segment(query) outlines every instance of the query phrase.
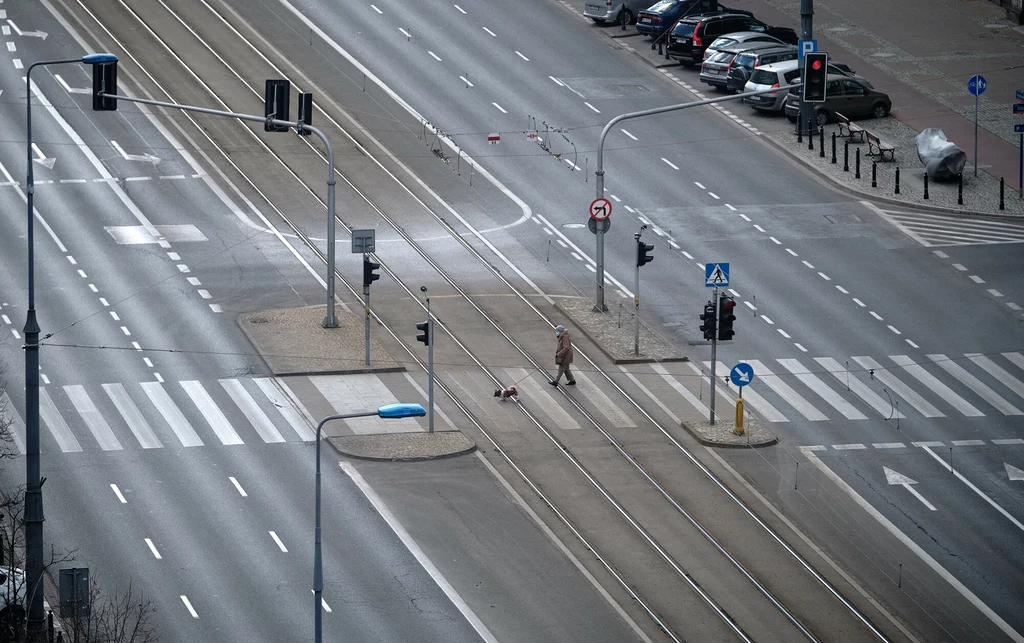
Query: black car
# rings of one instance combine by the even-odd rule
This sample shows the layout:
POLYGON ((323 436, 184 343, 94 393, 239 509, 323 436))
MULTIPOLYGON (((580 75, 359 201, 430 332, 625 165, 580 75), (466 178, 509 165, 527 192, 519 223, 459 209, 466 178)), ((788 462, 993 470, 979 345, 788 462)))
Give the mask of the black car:
POLYGON ((769 26, 746 13, 732 13, 728 14, 704 14, 687 16, 680 19, 674 26, 668 37, 668 56, 687 66, 691 66, 702 62, 705 49, 719 36, 740 31, 751 31, 767 33, 788 44, 796 44, 798 39, 796 34, 792 29, 769 26))
POLYGON ((648 35, 653 39, 657 39, 673 26, 681 17, 692 15, 713 15, 723 13, 753 15, 748 11, 730 9, 721 5, 715 0, 662 0, 637 14, 636 28, 640 33, 648 35))

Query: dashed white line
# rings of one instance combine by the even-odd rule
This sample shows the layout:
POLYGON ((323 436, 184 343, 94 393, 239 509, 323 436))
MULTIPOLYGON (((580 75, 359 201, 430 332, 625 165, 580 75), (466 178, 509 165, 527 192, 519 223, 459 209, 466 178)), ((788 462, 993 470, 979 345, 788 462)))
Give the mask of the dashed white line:
POLYGON ((709 195, 716 200, 720 200, 720 197, 716 194, 712 192, 708 192, 709 195))
POLYGON ((727 203, 725 204, 725 208, 726 207, 733 211, 736 211, 736 208, 733 206, 727 203))
POLYGON ((148 546, 155 558, 159 560, 163 558, 150 538, 145 538, 144 541, 148 546))
POLYGON ((769 237, 771 241, 778 245, 781 245, 781 242, 777 239, 774 237, 769 237))
POLYGON ((959 263, 953 263, 952 266, 959 271, 967 271, 966 267, 959 263))
POLYGON ((143 350, 139 343, 136 341, 132 341, 132 345, 136 350, 137 351, 141 351, 143 350))
POLYGON ((731 288, 728 289, 728 290, 734 297, 738 298, 741 296, 740 295, 735 289, 731 288))
POLYGON ((873 443, 872 446, 879 449, 886 449, 905 448, 905 444, 901 442, 897 442, 893 443, 873 443))
POLYGON ((115 311, 109 311, 111 316, 115 321, 119 321, 120 319, 118 315, 115 311))
POLYGON ((459 6, 460 5, 455 4, 454 7, 463 14, 465 15, 468 13, 463 9, 459 6))
POLYGON ((69 255, 65 256, 72 265, 77 265, 77 261, 75 260, 73 256, 69 255))
POLYGON ((1011 439, 995 439, 991 440, 993 444, 1002 445, 1015 445, 1024 444, 1024 439, 1016 438, 1011 439))
POLYGON ((173 261, 179 261, 181 260, 180 255, 176 252, 168 252, 166 253, 168 257, 168 258, 172 260, 173 261))
POLYGON ((180 598, 183 602, 186 607, 193 618, 198 619, 199 615, 193 607, 186 595, 180 595, 180 598))
POLYGON ((486 27, 482 27, 483 30, 489 34, 494 37, 496 37, 496 34, 488 28, 486 27))
POLYGON ((831 278, 829 277, 824 273, 820 271, 818 273, 820 277, 827 281, 831 281, 831 278))
POLYGON ((984 446, 985 442, 982 440, 953 440, 952 443, 955 446, 984 446))
POLYGON ((892 325, 887 325, 887 326, 893 333, 898 335, 902 335, 902 333, 896 328, 892 325))
POLYGON ((858 443, 852 444, 842 444, 832 445, 833 450, 859 450, 866 449, 866 445, 858 443))
POLYGON ((76 272, 83 278, 87 278, 87 274, 82 270, 80 269, 76 272))
POLYGON ((774 325, 774 322, 768 317, 762 314, 761 318, 764 322, 770 325, 774 325))
POLYGON ((500 111, 504 114, 505 114, 509 113, 497 103, 496 102, 492 102, 493 107, 494 106, 500 111))
POLYGON ((196 286, 200 286, 201 282, 198 278, 194 277, 188 277, 187 280, 190 285, 196 286))
POLYGON ((879 321, 882 321, 883 319, 879 314, 874 311, 869 311, 869 314, 879 321))
POLYGON ((127 326, 121 326, 121 329, 126 336, 131 336, 131 333, 127 326))
POLYGON ((375 5, 371 4, 371 8, 379 14, 383 15, 383 11, 380 9, 375 5))
POLYGON ((993 296, 998 298, 1003 296, 1002 293, 995 289, 988 289, 987 292, 993 296))
POLYGON ((635 141, 638 141, 638 138, 625 129, 621 129, 620 131, 630 138, 635 141))
POLYGON ((229 480, 235 487, 242 497, 247 497, 247 494, 235 477, 229 475, 229 480))
POLYGON ((792 338, 791 337, 787 332, 780 328, 776 330, 785 338, 788 339, 792 338))
POLYGON ((411 34, 404 28, 398 28, 399 31, 409 39, 411 39, 411 34))
POLYGON ((571 255, 574 258, 579 261, 583 261, 583 257, 576 253, 577 252, 572 252, 571 255))
POLYGON ((474 87, 474 84, 468 80, 468 79, 463 76, 459 76, 460 79, 469 87, 474 87))
POLYGON ((756 311, 758 309, 749 301, 744 301, 745 305, 752 310, 756 311))
POLYGON ((585 264, 587 268, 588 269, 596 274, 596 268, 588 263, 589 264, 585 264))
POLYGON ((687 259, 692 260, 694 259, 694 257, 686 251, 682 251, 682 253, 687 259))
POLYGON ((206 299, 211 299, 212 295, 207 290, 203 289, 198 289, 197 292, 200 296, 201 298, 206 299))
POLYGON ((675 170, 679 170, 679 167, 674 164, 666 158, 662 157, 661 160, 675 170))
POLYGON ((1011 309, 1017 311, 1023 310, 1021 306, 1013 302, 1009 302, 1005 305, 1011 309))
POLYGON ((210 304, 210 307, 213 313, 223 313, 222 308, 220 304, 210 304))
POLYGON ((949 258, 949 255, 942 251, 938 250, 934 250, 933 252, 936 256, 940 258, 945 259, 949 258))
POLYGON ((617 195, 612 194, 611 193, 610 198, 617 202, 621 202, 621 199, 616 196, 617 195))
POLYGON ((839 285, 835 285, 836 289, 840 291, 841 293, 845 294, 849 294, 849 290, 848 292, 846 289, 839 285))
POLYGON ((794 347, 795 345, 800 351, 805 352, 805 353, 809 351, 799 343, 794 343, 794 347))
POLYGON ((286 553, 289 551, 276 533, 276 532, 272 530, 268 532, 272 538, 278 546, 282 552, 286 553))
POLYGON ((92 292, 96 293, 97 291, 98 293, 98 288, 93 284, 89 283, 88 286, 92 292))
POLYGON ((428 49, 428 54, 436 60, 436 61, 440 62, 443 60, 433 52, 429 50, 428 49))
POLYGON ((694 184, 699 188, 703 190, 705 190, 706 189, 704 185, 699 182, 696 182, 695 180, 694 184))
POLYGON ((514 52, 525 61, 529 62, 530 59, 523 54, 517 50, 514 52))
POLYGON ((802 263, 807 267, 812 270, 815 269, 815 266, 805 260, 802 260, 802 263))
POLYGON ((117 485, 112 483, 110 486, 113 491, 121 504, 127 504, 127 500, 119 489, 117 485))
POLYGON ((189 273, 190 271, 189 267, 185 264, 179 264, 176 266, 180 273, 189 273))
POLYGON ((980 276, 974 275, 972 275, 968 277, 976 283, 981 284, 985 283, 985 282, 980 276))
POLYGON ((916 343, 909 339, 905 339, 906 342, 912 347, 916 349, 921 348, 916 343))
POLYGON ((674 240, 670 239, 668 239, 667 243, 674 249, 678 250, 680 247, 674 240))
POLYGON ((799 256, 796 252, 789 248, 786 248, 786 250, 790 255, 795 257, 799 256))
POLYGON ((560 239, 556 239, 556 242, 562 247, 567 249, 570 246, 560 239))
POLYGON ((862 307, 866 307, 866 305, 861 301, 857 298, 852 298, 852 299, 858 306, 862 307))
POLYGON ((746 215, 742 213, 740 213, 739 216, 747 222, 751 222, 751 219, 746 215))
POLYGON ((552 76, 549 76, 550 79, 554 82, 560 86, 564 87, 565 85, 560 81, 556 78, 552 76))
POLYGON ((153 363, 150 358, 146 357, 144 357, 144 362, 149 368, 153 368, 154 367, 153 363))
POLYGON ((624 208, 631 213, 635 213, 635 211, 631 206, 627 205, 625 205, 624 208))
POLYGON ((758 224, 754 224, 753 227, 760 232, 764 233, 766 232, 765 229, 758 224))

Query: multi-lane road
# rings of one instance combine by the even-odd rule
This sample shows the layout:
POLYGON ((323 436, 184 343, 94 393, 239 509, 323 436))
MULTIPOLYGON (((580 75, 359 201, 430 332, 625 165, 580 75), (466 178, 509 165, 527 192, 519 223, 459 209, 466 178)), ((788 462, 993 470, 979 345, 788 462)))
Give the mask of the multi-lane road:
MULTIPOLYGON (((689 101, 688 70, 655 71, 581 18, 578 8, 542 0, 514 4, 272 1, 257 3, 135 0, 118 4, 43 2, 14 14, 0 73, 9 100, 0 159, 3 171, 0 300, 17 447, 23 446, 23 391, 16 376, 24 299, 24 66, 102 49, 119 53, 122 93, 262 114, 262 80, 283 76, 314 96, 339 161, 338 214, 345 226, 378 228, 378 254, 391 275, 375 286, 375 314, 397 333, 384 341, 409 374, 276 378, 236 327, 241 312, 323 305, 324 163, 304 139, 238 123, 121 105, 117 113, 90 113, 88 70, 72 65, 44 70, 34 79, 38 308, 44 335, 41 399, 47 540, 73 548, 109 587, 137 580, 158 607, 157 622, 164 640, 309 640, 312 532, 310 417, 344 391, 373 391, 380 403, 423 394, 410 334, 423 309, 410 289, 427 284, 450 339, 437 347, 444 422, 474 436, 485 456, 400 469, 360 464, 327 467, 325 624, 330 637, 360 640, 889 640, 1022 640, 1020 531, 1024 529, 1024 348, 1021 341, 1020 224, 1004 219, 965 221, 862 203, 831 189, 760 141, 738 105, 630 121, 607 139, 605 188, 615 212, 604 255, 609 309, 631 304, 635 230, 655 245, 655 262, 643 268, 643 320, 690 358, 689 363, 615 365, 579 334, 580 388, 569 393, 544 386, 554 324, 567 322, 552 301, 594 294, 593 236, 581 224, 594 191, 595 150, 602 126, 616 114, 689 101), (728 260, 739 310, 736 341, 718 348, 719 373, 743 359, 758 375, 743 395, 756 420, 780 437, 777 447, 711 453, 676 427, 706 414, 710 351, 696 327, 706 294, 703 265, 728 260), (489 391, 520 379, 521 405, 494 410, 489 391)), ((338 271, 357 283, 358 258, 342 248, 338 271)), ((729 416, 734 392, 720 386, 719 412, 729 416)), ((24 479, 15 464, 2 471, 5 489, 24 479)), ((359 301, 340 286, 342 308, 359 301)))

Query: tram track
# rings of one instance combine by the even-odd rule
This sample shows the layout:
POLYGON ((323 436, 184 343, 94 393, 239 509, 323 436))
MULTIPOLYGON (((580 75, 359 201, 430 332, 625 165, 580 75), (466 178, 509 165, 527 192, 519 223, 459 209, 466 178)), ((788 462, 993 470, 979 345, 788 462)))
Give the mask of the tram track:
MULTIPOLYGON (((820 640, 782 601, 717 540, 708 528, 685 508, 662 483, 600 420, 575 398, 563 391, 564 398, 661 497, 726 560, 807 640, 820 640)), ((665 428, 588 354, 577 348, 577 354, 641 416, 662 434, 669 444, 802 567, 879 640, 889 640, 880 630, 794 549, 665 428)), ((525 405, 517 405, 530 422, 609 504, 740 640, 755 640, 753 634, 748 632, 706 591, 613 494, 548 425, 525 405)), ((518 463, 497 437, 481 423, 453 390, 438 377, 438 385, 534 493, 594 556, 614 579, 669 638, 678 642, 687 638, 669 627, 655 605, 638 593, 565 512, 518 463)), ((547 377, 546 368, 433 257, 398 222, 342 173, 340 178, 428 264, 452 287, 501 338, 517 351, 529 367, 547 377)), ((453 239, 538 318, 553 326, 553 321, 484 257, 464 236, 409 189, 329 113, 321 110, 320 114, 408 194, 453 239)), ((326 264, 326 256, 296 221, 289 217, 230 156, 191 116, 186 116, 193 124, 263 199, 310 252, 326 264)), ((173 17, 261 102, 261 94, 164 0, 121 0, 120 5, 145 28, 150 29, 137 5, 157 3, 173 17)), ((484 362, 446 324, 437 325, 496 386, 503 385, 503 378, 484 362)), ((274 149, 254 134, 255 142, 326 208, 311 186, 274 149)), ((279 78, 283 73, 206 1, 201 4, 249 46, 279 78)), ((375 313, 378 324, 406 351, 410 359, 425 371, 427 367, 404 338, 375 313)), ((414 290, 382 259, 380 268, 413 300, 423 306, 414 290)), ((338 273, 335 278, 358 300, 359 286, 338 273)), ((191 68, 151 29, 149 34, 187 69, 191 68)), ((204 85, 212 98, 220 100, 215 92, 196 74, 195 81, 204 85)), ((352 230, 339 216, 338 221, 347 234, 352 230)), ((95 14, 89 13, 98 24, 114 37, 95 14)), ((323 160, 323 155, 307 141, 303 142, 323 160)), ((145 71, 153 83, 160 84, 153 75, 145 71)), ((81 7, 89 12, 84 0, 78 0, 81 7)), ((161 87, 172 101, 174 94, 161 87)), ((133 56, 142 71, 146 67, 133 56)))

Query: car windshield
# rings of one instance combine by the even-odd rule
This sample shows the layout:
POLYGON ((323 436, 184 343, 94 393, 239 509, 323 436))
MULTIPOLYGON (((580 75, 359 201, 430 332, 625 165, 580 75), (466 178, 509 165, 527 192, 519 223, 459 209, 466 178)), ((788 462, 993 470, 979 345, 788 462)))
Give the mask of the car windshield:
POLYGON ((754 24, 749 24, 747 30, 752 32, 765 33, 767 32, 767 28, 761 24, 753 23, 754 24))
POLYGON ((767 85, 774 85, 777 81, 776 73, 761 69, 756 69, 749 80, 754 84, 767 85))
POLYGON ((672 34, 678 36, 691 37, 694 32, 696 24, 688 22, 678 22, 673 29, 672 34))
POLYGON ((708 62, 723 63, 727 63, 731 61, 735 56, 735 54, 730 52, 718 52, 710 58, 708 62))
POLYGON ((741 66, 751 70, 754 66, 756 56, 752 54, 740 54, 736 59, 733 66, 741 66))
POLYGON ((647 11, 655 13, 659 13, 668 9, 672 7, 676 4, 676 0, 663 0, 650 7, 647 11))

